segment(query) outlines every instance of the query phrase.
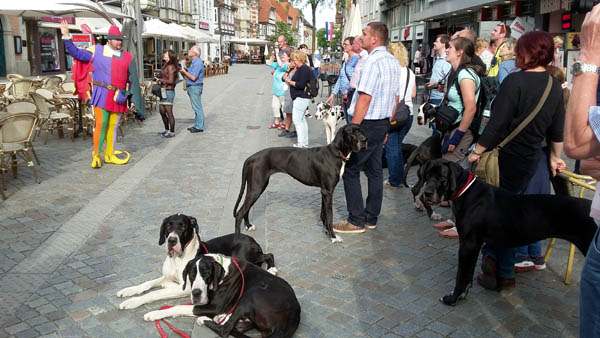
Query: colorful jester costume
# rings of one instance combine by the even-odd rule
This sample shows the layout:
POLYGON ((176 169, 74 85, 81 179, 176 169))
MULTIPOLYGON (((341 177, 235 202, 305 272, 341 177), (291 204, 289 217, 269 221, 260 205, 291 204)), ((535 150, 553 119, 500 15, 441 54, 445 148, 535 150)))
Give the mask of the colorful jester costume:
MULTIPOLYGON (((97 45, 84 49, 77 48, 70 39, 63 39, 67 50, 74 59, 84 62, 91 62, 93 69, 93 87, 90 102, 93 107, 95 119, 95 127, 93 137, 94 147, 91 167, 96 168, 101 167, 101 159, 100 155, 103 144, 106 139, 105 162, 115 164, 124 164, 129 161, 130 155, 127 151, 114 150, 119 122, 122 114, 128 110, 127 105, 128 96, 131 96, 130 101, 136 105, 137 118, 141 120, 145 119, 144 105, 140 89, 135 60, 129 52, 121 50, 113 50, 107 45, 97 45)), ((108 33, 108 40, 123 40, 122 35, 117 26, 111 26, 108 33)))

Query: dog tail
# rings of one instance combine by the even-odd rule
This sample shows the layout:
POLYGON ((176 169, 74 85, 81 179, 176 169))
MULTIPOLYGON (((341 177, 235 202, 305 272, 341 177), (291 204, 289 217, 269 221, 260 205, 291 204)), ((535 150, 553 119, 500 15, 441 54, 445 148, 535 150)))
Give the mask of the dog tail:
POLYGON ((409 157, 406 161, 404 170, 403 183, 405 187, 409 187, 409 185, 407 183, 407 177, 410 169, 416 157, 418 152, 418 148, 414 150, 413 151, 409 157))
POLYGON ((233 215, 235 219, 236 216, 238 211, 238 207, 244 193, 246 184, 246 180, 248 163, 248 158, 244 163, 242 173, 242 180, 239 195, 236 202, 233 211, 233 215))

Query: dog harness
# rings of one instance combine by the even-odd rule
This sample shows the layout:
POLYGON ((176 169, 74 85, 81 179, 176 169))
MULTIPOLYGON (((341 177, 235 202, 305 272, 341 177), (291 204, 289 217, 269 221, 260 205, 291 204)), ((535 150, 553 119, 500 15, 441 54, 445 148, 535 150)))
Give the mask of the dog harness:
POLYGON ((459 197, 474 183, 477 176, 473 174, 473 173, 469 171, 469 174, 468 179, 466 183, 451 199, 453 201, 457 199, 459 197))

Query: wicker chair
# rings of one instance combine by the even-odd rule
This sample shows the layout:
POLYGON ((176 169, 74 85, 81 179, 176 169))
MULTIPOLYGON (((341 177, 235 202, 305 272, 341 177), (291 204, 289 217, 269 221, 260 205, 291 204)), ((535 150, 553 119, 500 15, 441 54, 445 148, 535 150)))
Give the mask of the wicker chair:
POLYGON ((31 93, 30 95, 39 113, 40 123, 36 136, 40 134, 41 130, 46 130, 46 135, 44 144, 47 144, 48 134, 54 130, 58 130, 59 137, 62 137, 63 126, 68 125, 67 129, 71 131, 71 139, 74 140, 74 120, 71 114, 62 112, 50 112, 49 103, 43 96, 38 93, 31 93))
MULTIPOLYGON (((20 112, 5 115, 0 118, 0 169, 2 177, 2 190, 6 190, 6 171, 11 168, 14 177, 17 177, 17 173, 18 167, 28 167, 32 169, 36 182, 40 183, 39 176, 30 155, 31 145, 31 140, 33 137, 35 126, 38 119, 37 114, 30 112, 20 112), (20 164, 18 160, 20 158, 23 160, 20 164), (9 155, 11 160, 6 160, 9 155)), ((2 194, 5 199, 4 193, 2 194)))
POLYGON ((74 81, 70 80, 66 81, 65 81, 60 85, 59 90, 59 92, 64 93, 74 93, 75 85, 74 81))
POLYGON ((12 82, 8 90, 8 97, 11 102, 22 100, 29 100, 29 93, 33 85, 33 81, 26 79, 19 79, 12 82))
POLYGON ((19 74, 13 73, 11 74, 7 74, 7 79, 11 81, 15 81, 17 80, 24 79, 24 76, 19 74))
MULTIPOLYGON (((20 101, 9 104, 6 108, 7 113, 11 114, 23 112, 32 112, 38 114, 38 110, 34 103, 27 101, 20 101)), ((32 144, 30 146, 33 154, 39 166, 40 161, 34 148, 32 144)), ((35 133, 31 141, 33 142, 37 133, 35 133)), ((39 115, 38 120, 39 122, 39 115)), ((38 127, 38 125, 35 126, 38 127)))
POLYGON ((41 88, 47 89, 53 92, 58 92, 59 89, 61 84, 62 84, 63 80, 61 77, 55 76, 48 76, 43 80, 41 88))

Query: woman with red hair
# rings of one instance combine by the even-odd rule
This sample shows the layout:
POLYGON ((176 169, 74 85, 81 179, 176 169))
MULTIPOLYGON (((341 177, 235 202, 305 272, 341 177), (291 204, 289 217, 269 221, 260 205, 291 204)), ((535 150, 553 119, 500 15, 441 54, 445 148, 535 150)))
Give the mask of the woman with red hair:
MULTIPOLYGON (((554 176, 566 166, 561 157, 563 142, 563 131, 565 114, 561 84, 549 74, 546 67, 554 58, 554 45, 552 37, 549 33, 541 31, 525 33, 518 41, 515 50, 516 57, 515 66, 523 70, 508 75, 504 80, 497 96, 493 102, 490 119, 474 150, 468 157, 470 163, 477 162, 484 151, 494 149, 533 112, 536 106, 543 100, 540 110, 530 122, 509 142, 499 151, 500 188, 516 194, 524 194, 543 154, 543 147, 548 146, 550 150, 548 162, 549 169, 554 176), (542 96, 550 82, 550 90, 545 101, 542 96)), ((515 249, 492 247, 486 244, 482 249, 483 256, 482 267, 483 274, 478 275, 478 281, 484 288, 496 290, 515 286, 514 271, 515 249)))

